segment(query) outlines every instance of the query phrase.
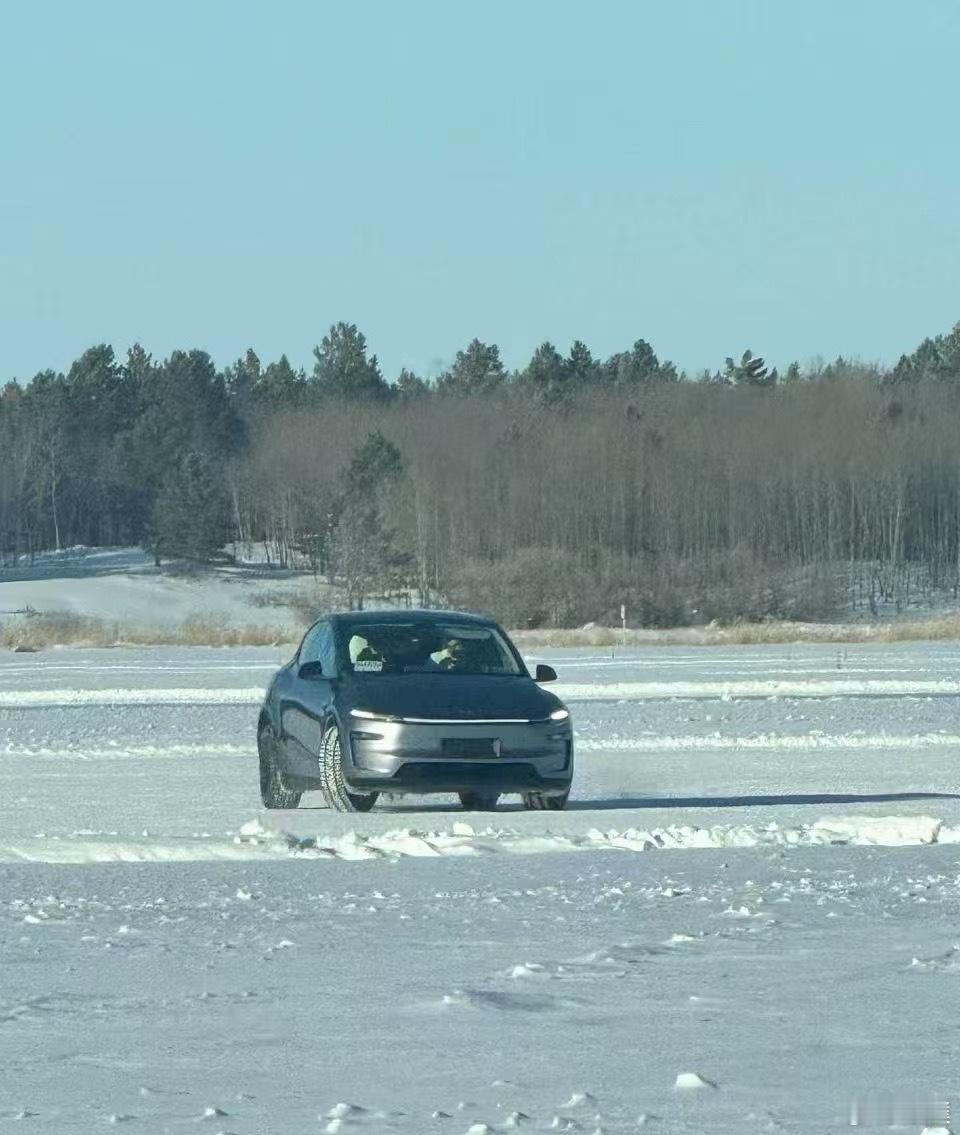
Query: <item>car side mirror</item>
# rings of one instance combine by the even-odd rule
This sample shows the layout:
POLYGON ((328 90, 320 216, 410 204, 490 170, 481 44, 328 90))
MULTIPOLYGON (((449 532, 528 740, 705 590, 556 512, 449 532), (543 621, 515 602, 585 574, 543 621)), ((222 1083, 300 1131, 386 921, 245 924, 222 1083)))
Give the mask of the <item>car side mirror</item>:
POLYGON ((548 665, 540 663, 536 666, 535 677, 535 681, 539 683, 545 683, 557 680, 557 674, 554 668, 548 665))
POLYGON ((300 667, 298 673, 299 678, 303 680, 314 680, 324 677, 321 663, 317 659, 303 663, 300 667))

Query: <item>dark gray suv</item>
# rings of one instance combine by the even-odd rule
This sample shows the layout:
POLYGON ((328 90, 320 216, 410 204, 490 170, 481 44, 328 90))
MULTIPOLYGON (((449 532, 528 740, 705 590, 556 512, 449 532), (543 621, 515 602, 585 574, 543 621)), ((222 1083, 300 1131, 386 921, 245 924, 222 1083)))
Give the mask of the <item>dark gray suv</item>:
POLYGON ((561 809, 567 803, 573 771, 573 739, 569 713, 558 698, 538 685, 556 679, 553 668, 541 664, 532 678, 512 642, 498 624, 476 615, 416 610, 390 610, 331 615, 312 625, 294 658, 273 678, 260 715, 258 733, 261 795, 266 808, 295 808, 304 791, 321 790, 329 806, 340 811, 368 811, 381 793, 457 793, 466 809, 494 809, 501 794, 520 793, 526 808, 561 809))

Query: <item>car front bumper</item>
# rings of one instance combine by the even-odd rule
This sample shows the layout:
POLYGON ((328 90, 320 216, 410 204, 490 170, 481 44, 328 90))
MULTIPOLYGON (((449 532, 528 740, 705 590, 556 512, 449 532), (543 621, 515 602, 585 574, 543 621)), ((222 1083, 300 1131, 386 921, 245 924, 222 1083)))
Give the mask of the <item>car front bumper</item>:
POLYGON ((359 791, 398 791, 424 793, 490 790, 504 793, 531 791, 558 793, 569 791, 573 770, 573 739, 569 722, 391 722, 350 719, 346 730, 343 766, 344 776, 349 785, 359 791))

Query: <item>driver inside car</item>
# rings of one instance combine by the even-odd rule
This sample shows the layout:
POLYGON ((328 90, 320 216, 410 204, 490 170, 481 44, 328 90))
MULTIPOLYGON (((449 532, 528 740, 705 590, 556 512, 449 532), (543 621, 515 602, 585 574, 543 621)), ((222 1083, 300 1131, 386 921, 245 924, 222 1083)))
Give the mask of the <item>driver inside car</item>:
POLYGON ((464 644, 460 639, 450 638, 445 641, 443 648, 438 654, 432 657, 439 668, 445 670, 455 670, 462 669, 466 663, 464 644))

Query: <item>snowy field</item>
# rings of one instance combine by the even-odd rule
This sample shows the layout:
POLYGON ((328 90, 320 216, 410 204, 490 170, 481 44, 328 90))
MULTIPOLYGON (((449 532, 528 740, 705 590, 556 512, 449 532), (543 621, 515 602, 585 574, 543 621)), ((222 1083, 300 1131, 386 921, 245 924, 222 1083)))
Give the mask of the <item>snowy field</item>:
POLYGON ((295 609, 298 598, 306 593, 319 595, 329 591, 305 573, 286 572, 254 562, 208 569, 194 573, 155 568, 152 558, 138 548, 70 550, 61 554, 49 553, 15 565, 0 565, 0 615, 31 610, 38 613, 105 620, 131 628, 170 627, 194 619, 221 621, 234 626, 261 625, 289 630, 294 637, 303 622, 295 609), (272 600, 263 606, 265 596, 272 600))
POLYGON ((953 1013, 960 986, 960 647, 923 645, 537 652, 557 667, 577 732, 577 775, 569 812, 525 813, 510 798, 496 815, 463 814, 450 799, 386 801, 368 816, 330 815, 311 794, 296 812, 266 814, 258 807, 254 732, 259 696, 280 656, 271 649, 62 650, 0 657, 0 1129, 87 1133, 120 1124, 132 1131, 293 1135, 300 1132, 708 1132, 845 1131, 853 1115, 863 1126, 945 1127, 944 1104, 960 1095, 953 1013))

